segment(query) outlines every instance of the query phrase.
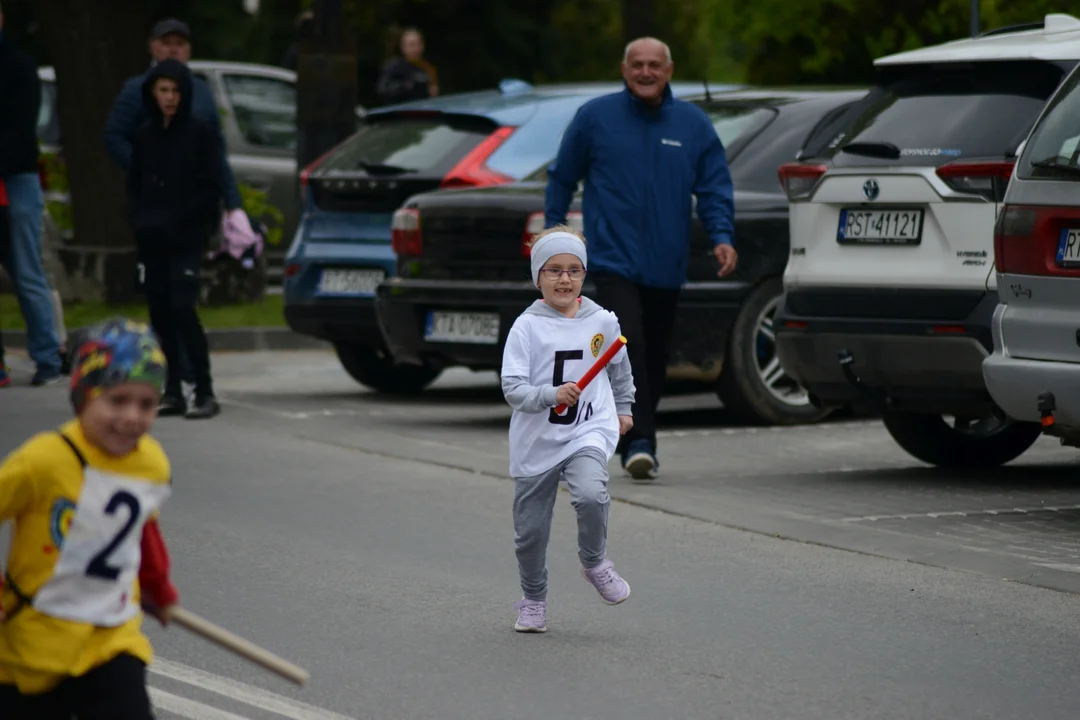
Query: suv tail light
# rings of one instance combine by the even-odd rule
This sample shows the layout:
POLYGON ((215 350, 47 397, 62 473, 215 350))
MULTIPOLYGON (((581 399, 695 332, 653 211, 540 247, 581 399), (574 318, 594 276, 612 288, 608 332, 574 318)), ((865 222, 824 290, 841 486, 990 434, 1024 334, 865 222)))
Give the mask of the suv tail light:
POLYGON ((958 192, 979 195, 993 202, 1002 202, 1014 167, 1014 161, 993 161, 989 162, 969 161, 954 161, 937 168, 936 173, 949 187, 958 192))
POLYGON ((790 162, 779 166, 778 173, 780 182, 790 201, 794 201, 807 198, 827 171, 829 167, 819 164, 806 164, 798 162, 790 162))
POLYGON ((494 185, 514 182, 513 178, 488 168, 486 162, 491 156, 512 134, 517 128, 510 126, 505 126, 497 129, 475 147, 451 169, 440 185, 440 189, 494 185))
MULTIPOLYGON (((529 244, 534 236, 545 229, 545 212, 535 212, 528 217, 521 241, 521 251, 524 258, 530 257, 530 251, 529 244)), ((567 212, 567 223, 579 233, 584 234, 583 213, 576 211, 567 212)))
POLYGON ((399 256, 422 256, 422 244, 420 214, 418 210, 401 208, 393 214, 391 229, 391 243, 393 251, 399 256))
POLYGON ((995 228, 994 249, 996 270, 1000 273, 1071 277, 1080 277, 1080 208, 1068 207, 1006 205, 999 214, 995 228))

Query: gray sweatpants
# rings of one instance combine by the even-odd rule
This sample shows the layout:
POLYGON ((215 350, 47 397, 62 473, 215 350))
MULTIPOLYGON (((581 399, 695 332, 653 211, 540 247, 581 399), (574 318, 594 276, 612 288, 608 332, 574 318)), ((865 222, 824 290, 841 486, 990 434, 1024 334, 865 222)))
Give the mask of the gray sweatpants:
POLYGON ((605 454, 596 448, 585 448, 541 475, 514 479, 515 491, 513 506, 516 552, 523 595, 529 600, 545 600, 547 593, 546 551, 548 546, 559 482, 564 478, 569 486, 571 502, 577 513, 579 558, 584 568, 596 567, 605 559, 608 514, 610 499, 607 492, 608 472, 605 454))

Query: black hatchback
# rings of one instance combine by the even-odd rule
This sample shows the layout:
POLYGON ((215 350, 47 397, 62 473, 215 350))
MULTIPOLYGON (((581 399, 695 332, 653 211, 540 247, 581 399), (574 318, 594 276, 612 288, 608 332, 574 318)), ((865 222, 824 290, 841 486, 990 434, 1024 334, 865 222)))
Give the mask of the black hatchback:
MULTIPOLYGON (((672 342, 668 379, 696 381, 714 387, 725 407, 746 421, 773 424, 816 422, 828 413, 811 405, 805 391, 784 373, 774 348, 772 320, 782 296, 782 276, 789 254, 788 201, 777 175, 778 166, 792 159, 812 133, 829 131, 832 119, 865 95, 865 90, 805 90, 758 89, 731 91, 688 99, 707 112, 726 149, 735 190, 735 244, 740 256, 737 271, 721 280, 704 227, 694 218, 688 279, 682 290, 672 342)), ((396 362, 438 368, 463 366, 476 370, 499 370, 505 338, 514 320, 540 293, 529 281, 529 263, 525 242, 544 227, 545 168, 521 182, 489 188, 435 191, 411 196, 394 215, 391 240, 397 257, 397 276, 382 282, 376 293, 377 317, 388 347, 396 362)), ((570 209, 568 220, 581 229, 580 191, 570 209)), ((587 277, 582 294, 593 291, 587 277)))

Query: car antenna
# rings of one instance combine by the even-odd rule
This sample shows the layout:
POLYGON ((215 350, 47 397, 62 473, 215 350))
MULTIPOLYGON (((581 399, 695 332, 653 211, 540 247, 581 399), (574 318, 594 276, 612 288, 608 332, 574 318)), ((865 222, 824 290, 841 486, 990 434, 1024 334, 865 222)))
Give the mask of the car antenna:
POLYGON ((712 100, 707 79, 703 79, 703 82, 705 90, 706 101, 709 102, 712 100))

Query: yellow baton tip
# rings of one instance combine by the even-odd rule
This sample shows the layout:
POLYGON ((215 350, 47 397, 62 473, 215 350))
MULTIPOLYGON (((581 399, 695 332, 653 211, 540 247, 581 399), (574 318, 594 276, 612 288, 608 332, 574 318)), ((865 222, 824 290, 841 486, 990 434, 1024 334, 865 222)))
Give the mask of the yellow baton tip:
POLYGON ((625 336, 620 336, 619 339, 622 342, 620 343, 626 344, 627 342, 627 340, 625 336))

